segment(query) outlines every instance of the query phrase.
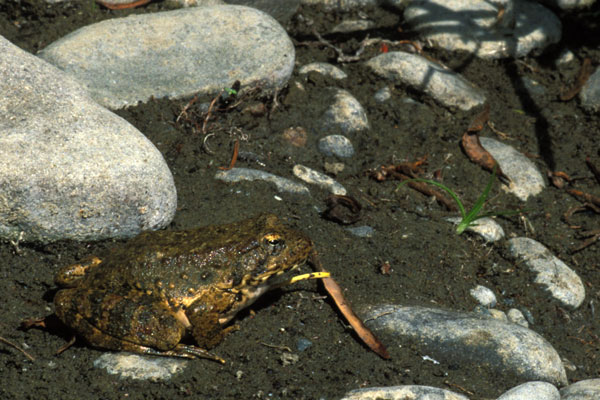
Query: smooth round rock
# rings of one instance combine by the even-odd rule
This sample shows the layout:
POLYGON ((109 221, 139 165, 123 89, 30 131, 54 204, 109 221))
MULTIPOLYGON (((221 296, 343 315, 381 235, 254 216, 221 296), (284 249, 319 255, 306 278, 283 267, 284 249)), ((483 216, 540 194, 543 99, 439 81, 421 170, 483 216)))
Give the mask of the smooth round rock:
POLYGON ((560 390, 561 400, 598 400, 600 397, 600 379, 598 378, 592 379, 582 380, 566 387, 560 390))
POLYGON ((574 309, 579 307, 585 299, 585 288, 580 277, 562 261, 555 256, 542 244, 530 238, 522 237, 509 239, 509 250, 513 256, 523 260, 528 267, 537 274, 534 282, 546 287, 553 297, 565 306, 574 309))
POLYGON ((125 120, 97 104, 78 83, 61 71, 37 57, 23 51, 0 37, 0 130, 0 237, 15 241, 21 240, 47 242, 66 239, 81 241, 132 237, 143 231, 163 228, 170 223, 176 210, 177 196, 173 178, 161 154, 147 138, 125 120))
POLYGON ((388 348, 400 343, 404 346, 410 343, 420 352, 438 360, 458 365, 475 365, 495 375, 508 374, 523 380, 542 380, 561 386, 567 383, 566 373, 558 353, 545 339, 535 332, 515 324, 481 316, 475 313, 456 312, 439 309, 415 306, 389 305, 381 305, 370 308, 363 316, 366 324, 377 332, 384 331, 397 342, 388 342, 388 348))
POLYGON ((451 108, 455 107, 465 111, 483 105, 486 100, 484 93, 460 75, 419 55, 398 51, 381 54, 369 60, 366 64, 375 74, 384 78, 410 87, 431 97, 443 106, 451 108))
POLYGON ((349 139, 342 135, 329 135, 325 137, 320 139, 318 145, 319 149, 324 155, 329 156, 336 156, 342 158, 348 158, 354 156, 354 147, 349 139))
POLYGON ((469 292, 473 298, 480 304, 485 307, 491 308, 495 306, 497 302, 496 297, 493 291, 486 287, 478 284, 475 288, 471 288, 469 292))
POLYGON ((409 3, 404 12, 404 19, 421 35, 422 39, 431 43, 435 46, 451 51, 461 50, 474 54, 479 57, 493 59, 511 57, 523 57, 532 52, 539 53, 549 45, 560 41, 562 27, 560 21, 552 12, 541 5, 531 1, 515 0, 497 0, 493 2, 474 0, 414 0, 409 3), (500 12, 502 12, 502 18, 498 18, 500 12))
POLYGON ((448 390, 429 386, 419 385, 402 385, 400 386, 376 387, 357 389, 351 391, 345 394, 341 400, 419 400, 469 400, 467 397, 448 390))
POLYGON ((347 74, 339 68, 331 64, 322 62, 313 62, 303 66, 298 70, 299 74, 307 74, 314 71, 326 76, 336 79, 343 79, 347 78, 347 74))
POLYGON ((321 118, 322 124, 321 129, 326 132, 339 133, 346 135, 356 134, 369 129, 369 124, 366 112, 358 100, 347 91, 342 89, 334 88, 327 90, 332 97, 332 102, 321 118))
POLYGON ((509 390, 496 399, 499 400, 560 400, 561 398, 559 391, 554 385, 546 382, 536 381, 524 383, 509 390))
POLYGON ((524 155, 512 147, 494 139, 486 137, 480 137, 480 143, 494 158, 498 163, 503 172, 511 179, 510 186, 502 185, 502 189, 513 194, 521 200, 526 201, 530 196, 534 196, 540 193, 546 186, 544 179, 534 163, 524 155))
POLYGON ((211 94, 233 85, 237 79, 241 82, 242 88, 257 87, 264 89, 274 89, 284 85, 292 73, 295 59, 294 47, 286 32, 277 21, 265 13, 249 7, 230 5, 211 6, 187 8, 173 11, 135 15, 107 20, 81 28, 51 44, 39 53, 40 57, 71 74, 85 86, 97 102, 110 108, 117 109, 146 101, 151 98, 179 98, 196 94, 211 94))

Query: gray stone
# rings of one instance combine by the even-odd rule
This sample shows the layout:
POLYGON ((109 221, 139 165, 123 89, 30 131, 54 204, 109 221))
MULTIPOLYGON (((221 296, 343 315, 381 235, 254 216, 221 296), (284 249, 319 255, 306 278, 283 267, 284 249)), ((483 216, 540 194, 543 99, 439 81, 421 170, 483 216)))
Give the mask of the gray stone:
POLYGON ((364 226, 350 227, 346 229, 352 234, 358 237, 367 238, 373 237, 375 233, 375 231, 372 227, 365 225, 364 226))
POLYGON ((105 369, 110 374, 118 375, 122 378, 129 378, 139 380, 148 380, 155 381, 168 380, 175 374, 183 371, 188 361, 169 357, 154 357, 144 356, 128 353, 105 353, 94 361, 94 367, 105 369))
POLYGON ((40 59, 23 51, 0 36, 0 94, 0 160, 0 237, 15 241, 19 240, 48 242, 65 239, 82 240, 134 237, 141 231, 162 228, 169 224, 175 213, 177 196, 172 176, 161 154, 148 139, 126 121, 94 102, 80 85, 64 73, 40 59))
POLYGON ((374 95, 375 100, 380 103, 383 103, 390 99, 392 94, 391 93, 391 89, 387 86, 378 90, 374 95))
POLYGON ((294 175, 305 182, 319 186, 324 188, 328 190, 332 193, 336 195, 346 195, 346 189, 340 184, 336 181, 330 177, 324 174, 302 165, 298 164, 293 167, 293 171, 294 175))
POLYGON ((470 293, 473 298, 480 304, 485 307, 491 308, 495 306, 497 302, 496 296, 492 290, 482 285, 478 285, 474 288, 470 289, 470 293))
POLYGON ((260 180, 274 184, 279 192, 288 192, 294 194, 310 194, 309 189, 305 186, 301 184, 265 171, 246 168, 232 168, 234 169, 223 171, 218 171, 215 175, 215 179, 221 180, 225 182, 234 183, 242 181, 251 181, 260 180))
POLYGON ((329 156, 336 156, 342 158, 348 158, 354 156, 354 147, 349 139, 342 135, 329 135, 325 137, 320 139, 318 145, 319 149, 324 155, 329 156))
POLYGON ((452 51, 460 50, 472 53, 481 58, 490 58, 523 57, 532 52, 539 53, 549 45, 560 40, 562 27, 559 19, 549 10, 535 2, 519 0, 506 0, 493 2, 474 0, 416 0, 410 2, 404 11, 404 18, 421 36, 425 40, 436 46, 452 51), (498 19, 500 10, 498 3, 502 5, 503 17, 498 19))
POLYGON ((341 400, 469 400, 467 397, 447 390, 429 386, 415 385, 403 385, 401 386, 379 387, 364 388, 353 390, 345 394, 341 400))
POLYGON ((523 313, 519 310, 514 308, 510 308, 512 309, 509 309, 506 315, 507 315, 509 321, 527 328, 529 327, 529 324, 523 313))
POLYGON ((347 135, 359 133, 369 129, 369 124, 366 112, 358 100, 347 91, 342 89, 334 88, 330 88, 328 91, 332 98, 332 102, 321 118, 321 130, 333 133, 339 133, 347 135))
POLYGON ((554 8, 559 8, 563 10, 568 10, 581 9, 589 7, 593 5, 597 0, 543 0, 543 2, 554 8))
POLYGON ((590 77, 586 82, 583 87, 579 94, 580 101, 583 108, 587 111, 591 113, 595 113, 600 112, 600 68, 598 68, 590 77))
POLYGON ((498 163, 505 175, 509 177, 511 181, 509 186, 502 185, 502 189, 513 194, 523 201, 526 201, 530 196, 534 196, 540 193, 546 186, 543 176, 538 170, 534 163, 525 156, 510 146, 493 139, 485 137, 480 137, 480 143, 494 158, 498 163))
POLYGON ((323 62, 314 62, 305 65, 298 70, 299 74, 307 74, 314 71, 326 76, 336 79, 343 79, 347 78, 347 74, 339 68, 331 64, 323 62))
MULTIPOLYGON (((490 242, 495 242, 500 240, 504 238, 505 234, 503 229, 493 218, 486 217, 475 220, 473 224, 469 225, 466 230, 477 234, 482 237, 485 241, 490 242)), ((462 221, 462 217, 452 217, 447 219, 448 221, 453 223, 457 225, 462 221)))
MULTIPOLYGON (((441 361, 459 365, 471 365, 486 370, 495 375, 502 374, 516 377, 521 380, 542 380, 561 386, 567 383, 566 374, 560 358, 556 351, 545 339, 535 332, 517 325, 482 316, 472 313, 455 312, 417 306, 381 305, 371 309, 363 316, 366 324, 376 331, 386 331, 404 346, 408 344, 415 345, 419 351, 441 361)), ((393 341, 388 347, 394 346, 393 341)))
POLYGON ((369 29, 373 29, 376 25, 373 21, 367 20, 361 19, 363 20, 346 20, 333 27, 331 31, 333 33, 348 33, 360 31, 364 31, 369 29))
POLYGON ((600 379, 596 378, 597 379, 591 379, 579 381, 560 390, 561 400, 598 400, 600 397, 600 379))
POLYGON ((137 15, 107 20, 84 27, 51 44, 40 52, 39 56, 71 74, 85 86, 98 103, 116 109, 146 101, 152 97, 180 98, 197 93, 205 94, 216 93, 239 80, 244 88, 259 86, 264 89, 271 89, 283 86, 291 75, 295 60, 293 44, 285 31, 273 18, 258 10, 241 6, 222 5, 218 6, 194 7, 172 11, 137 15))
POLYGON ((513 256, 522 260, 531 270, 537 274, 534 282, 542 285, 551 293, 552 297, 562 303, 563 305, 574 309, 579 307, 585 298, 585 288, 579 276, 562 261, 555 256, 544 246, 540 243, 532 239, 524 237, 519 237, 508 240, 509 248, 513 256))
POLYGON ((509 390, 500 396, 497 400, 560 400, 560 394, 557 388, 550 383, 538 381, 524 383, 509 390))
POLYGON ((371 59, 366 64, 376 74, 394 82, 408 86, 429 96, 445 107, 456 107, 462 110, 468 110, 484 104, 486 100, 484 93, 461 76, 450 70, 419 55, 397 51, 381 54, 371 59))

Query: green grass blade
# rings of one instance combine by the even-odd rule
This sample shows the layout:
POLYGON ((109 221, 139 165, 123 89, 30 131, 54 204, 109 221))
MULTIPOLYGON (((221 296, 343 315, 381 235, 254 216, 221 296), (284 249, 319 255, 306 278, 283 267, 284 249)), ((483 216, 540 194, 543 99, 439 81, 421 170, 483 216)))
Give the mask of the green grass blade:
POLYGON ((486 215, 479 215, 485 203, 493 185, 496 175, 496 167, 494 167, 492 175, 487 184, 484 190, 477 200, 473 207, 470 211, 463 219, 459 224, 457 228, 457 233, 460 234, 467 228, 476 220, 485 216, 486 215))
POLYGON ((460 211, 463 221, 466 217, 466 212, 464 207, 461 201, 458 196, 453 190, 446 186, 436 181, 428 179, 418 178, 412 178, 414 179, 409 179, 402 182, 397 186, 396 191, 403 185, 412 181, 422 182, 434 185, 447 192, 453 199, 456 203, 460 211))

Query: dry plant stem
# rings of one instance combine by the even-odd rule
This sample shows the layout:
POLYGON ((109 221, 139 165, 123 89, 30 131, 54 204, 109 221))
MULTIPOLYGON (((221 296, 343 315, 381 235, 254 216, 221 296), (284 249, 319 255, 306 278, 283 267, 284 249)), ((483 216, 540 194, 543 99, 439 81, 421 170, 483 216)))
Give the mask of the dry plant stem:
MULTIPOLYGON (((375 336, 370 329, 366 327, 360 318, 353 312, 344 296, 341 287, 330 277, 321 279, 325 287, 325 288, 336 304, 341 312, 353 328, 361 340, 373 351, 381 357, 385 359, 390 359, 390 355, 385 347, 375 336)), ((321 263, 320 262, 317 252, 313 251, 310 256, 310 262, 317 271, 326 272, 321 263)))
POLYGON ((30 354, 20 347, 11 341, 1 336, 0 337, 0 342, 2 342, 14 348, 22 353, 31 361, 35 361, 34 357, 30 355, 30 354))
POLYGON ((221 91, 211 102, 207 111, 206 116, 203 122, 202 129, 202 134, 206 134, 207 129, 207 125, 213 110, 214 106, 224 91, 221 91))
POLYGON ((582 199, 591 204, 597 207, 600 207, 600 197, 595 196, 590 194, 576 189, 568 188, 564 190, 568 191, 566 192, 576 197, 582 199))
POLYGON ((597 182, 600 183, 600 169, 594 165, 589 157, 588 158, 587 156, 585 161, 589 169, 591 170, 595 177, 597 182))
POLYGON ((596 242, 600 240, 600 229, 596 229, 598 230, 587 231, 582 233, 582 236, 587 238, 582 244, 576 247, 571 251, 573 252, 577 252, 586 248, 590 246, 596 242))
POLYGON ((233 169, 237 160, 239 152, 239 140, 236 139, 234 145, 233 153, 231 161, 229 166, 227 167, 219 167, 220 170, 229 170, 233 169))

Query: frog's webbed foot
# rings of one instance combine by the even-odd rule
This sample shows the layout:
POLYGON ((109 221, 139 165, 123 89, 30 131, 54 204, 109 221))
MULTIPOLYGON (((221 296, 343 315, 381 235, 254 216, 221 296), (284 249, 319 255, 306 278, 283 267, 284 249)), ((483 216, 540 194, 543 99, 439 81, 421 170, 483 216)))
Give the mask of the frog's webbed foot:
POLYGON ((218 356, 213 354, 202 348, 190 345, 179 344, 172 350, 163 351, 148 347, 131 343, 123 343, 122 349, 127 351, 155 356, 176 357, 192 359, 201 358, 209 359, 224 364, 225 360, 218 356))

